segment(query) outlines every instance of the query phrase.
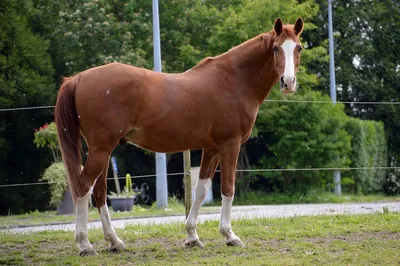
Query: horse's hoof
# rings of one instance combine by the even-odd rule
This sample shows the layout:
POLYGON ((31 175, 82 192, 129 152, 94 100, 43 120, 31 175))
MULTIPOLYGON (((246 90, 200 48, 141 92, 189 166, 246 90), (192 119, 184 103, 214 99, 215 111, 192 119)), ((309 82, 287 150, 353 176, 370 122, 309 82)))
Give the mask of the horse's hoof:
POLYGON ((122 250, 125 250, 126 248, 125 244, 123 243, 125 242, 120 241, 122 242, 119 242, 115 244, 111 244, 110 247, 110 251, 115 252, 122 250))
POLYGON ((244 247, 244 245, 239 238, 235 239, 234 239, 228 242, 226 242, 227 246, 237 246, 244 247))
POLYGON ((195 239, 193 240, 189 240, 191 241, 187 240, 185 242, 185 246, 190 247, 195 247, 204 248, 204 246, 200 240, 199 239, 195 239))
POLYGON ((82 256, 91 256, 98 255, 98 253, 93 249, 95 248, 89 248, 87 249, 86 249, 82 251, 79 252, 79 255, 82 256))

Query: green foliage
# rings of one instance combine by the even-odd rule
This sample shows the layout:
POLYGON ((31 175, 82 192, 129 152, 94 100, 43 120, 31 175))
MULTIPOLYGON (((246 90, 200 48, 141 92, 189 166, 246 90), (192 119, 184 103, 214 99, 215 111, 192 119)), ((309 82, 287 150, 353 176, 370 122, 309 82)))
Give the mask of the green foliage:
MULTIPOLYGON (((46 37, 33 31, 30 19, 35 10, 31 1, 17 0, 13 1, 0 1, 0 109, 7 108, 34 106, 53 105, 55 97, 55 83, 53 79, 54 71, 51 58, 48 52, 49 42, 46 37)), ((50 153, 43 153, 32 144, 32 132, 35 127, 48 121, 52 115, 52 109, 37 110, 31 111, 18 111, 2 112, 0 120, 0 184, 37 182, 43 169, 51 162, 50 153)), ((11 187, 0 192, 0 213, 17 212, 39 208, 40 210, 44 209, 47 195, 45 186, 11 187)))
MULTIPOLYGON (((351 166, 356 168, 361 167, 385 167, 387 164, 387 149, 386 136, 383 123, 375 121, 367 121, 355 118, 352 118, 347 121, 346 129, 352 136, 352 149, 350 157, 352 162, 351 166)), ((386 178, 386 171, 383 169, 358 169, 352 171, 353 179, 354 177, 357 192, 368 193, 381 191, 386 178)))
MULTIPOLYGON (((344 106, 340 104, 311 104, 307 102, 298 103, 282 102, 268 102, 261 106, 256 126, 259 137, 269 141, 265 143, 271 155, 262 158, 260 162, 260 168, 310 168, 333 167, 347 167, 350 163, 348 155, 351 148, 351 137, 345 130, 344 126, 348 118, 344 112, 344 106)), ((282 191, 287 191, 291 189, 307 190, 314 186, 326 188, 331 182, 331 173, 324 171, 282 171, 284 172, 266 174, 267 177, 277 179, 282 191)), ((299 101, 315 101, 320 100, 329 102, 329 97, 323 96, 318 92, 307 92, 303 95, 297 95, 289 99, 299 101)), ((278 95, 280 99, 284 100, 286 96, 278 95)))
MULTIPOLYGON (((71 10, 59 11, 59 22, 53 34, 58 38, 58 52, 64 55, 66 70, 70 75, 88 68, 112 62, 119 62, 144 67, 151 67, 145 59, 146 51, 140 48, 143 45, 150 46, 149 36, 135 36, 144 30, 137 30, 137 27, 143 27, 148 34, 151 25, 147 23, 140 24, 136 19, 140 14, 135 12, 135 8, 132 3, 128 3, 122 6, 118 6, 123 10, 115 10, 119 13, 113 13, 113 9, 119 4, 107 1, 89 0, 85 0, 82 4, 71 10), (124 20, 120 13, 126 14, 129 12, 134 12, 134 16, 131 15, 127 17, 137 22, 132 24, 124 20)), ((144 15, 149 21, 151 15, 145 12, 144 15)), ((141 8, 138 12, 144 12, 141 8)))
POLYGON ((57 162, 61 161, 60 151, 59 149, 58 142, 58 138, 56 124, 53 122, 49 124, 46 124, 42 127, 39 128, 39 130, 35 130, 34 137, 34 143, 35 143, 37 147, 44 148, 42 147, 47 147, 51 149, 53 153, 54 161, 57 162))
MULTIPOLYGON (((400 101, 400 66, 399 61, 400 41, 400 5, 398 1, 386 0, 356 1, 338 0, 333 2, 333 26, 335 34, 334 44, 335 48, 336 82, 338 89, 338 99, 345 101, 400 101)), ((399 166, 400 160, 400 111, 398 105, 358 105, 352 106, 348 105, 345 110, 349 115, 365 119, 384 121, 388 142, 389 163, 395 166, 399 166)), ((321 10, 319 15, 313 18, 313 22, 320 26, 314 30, 305 34, 313 45, 321 45, 321 41, 327 34, 327 0, 316 0, 321 10)), ((324 80, 329 80, 328 64, 321 65, 315 64, 308 66, 319 71, 324 80)), ((329 88, 327 81, 324 86, 318 88, 325 91, 329 88)))
POLYGON ((388 171, 385 184, 384 185, 384 190, 386 194, 391 195, 400 195, 400 169, 393 169, 389 171, 388 171))
POLYGON ((61 162, 56 162, 58 163, 54 163, 47 168, 44 173, 41 179, 39 180, 43 181, 47 181, 49 183, 50 193, 51 191, 50 205, 54 207, 55 207, 62 201, 64 192, 66 191, 68 186, 67 181, 66 172, 64 168, 64 164, 61 162))

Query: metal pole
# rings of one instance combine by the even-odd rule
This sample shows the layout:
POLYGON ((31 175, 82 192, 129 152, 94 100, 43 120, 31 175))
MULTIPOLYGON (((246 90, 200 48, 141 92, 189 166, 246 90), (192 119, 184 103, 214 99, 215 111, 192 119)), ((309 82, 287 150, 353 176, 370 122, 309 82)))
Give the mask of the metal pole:
POLYGON ((116 158, 114 157, 112 157, 110 158, 113 172, 114 179, 117 193, 119 196, 121 193, 121 192, 118 176, 118 172, 116 158))
MULTIPOLYGON (((167 207, 168 203, 168 193, 166 163, 166 157, 165 153, 156 153, 156 195, 157 207, 167 207)), ((160 40, 159 19, 158 0, 153 0, 152 4, 153 18, 153 44, 154 50, 153 48, 154 60, 154 71, 158 72, 162 72, 161 65, 161 57, 160 40)))
POLYGON ((186 218, 188 217, 191 207, 192 203, 192 199, 191 172, 191 165, 190 150, 188 150, 183 152, 184 158, 184 179, 185 207, 185 212, 186 218))
MULTIPOLYGON (((332 0, 328 0, 328 21, 329 43, 329 50, 330 60, 329 64, 330 74, 330 92, 331 100, 333 104, 336 104, 336 89, 335 74, 334 53, 333 36, 332 15, 332 0)), ((340 195, 341 195, 341 175, 340 170, 335 170, 333 174, 334 192, 335 194, 340 195)))

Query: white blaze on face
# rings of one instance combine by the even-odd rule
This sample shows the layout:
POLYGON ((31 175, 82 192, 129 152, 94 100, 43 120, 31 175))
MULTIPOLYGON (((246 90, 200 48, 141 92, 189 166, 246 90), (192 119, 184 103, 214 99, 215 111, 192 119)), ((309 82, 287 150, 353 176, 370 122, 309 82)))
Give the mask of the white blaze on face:
POLYGON ((294 55, 294 50, 296 46, 296 44, 292 39, 288 38, 283 43, 281 47, 282 47, 284 53, 285 59, 285 68, 283 77, 289 79, 293 80, 295 76, 295 72, 294 55))

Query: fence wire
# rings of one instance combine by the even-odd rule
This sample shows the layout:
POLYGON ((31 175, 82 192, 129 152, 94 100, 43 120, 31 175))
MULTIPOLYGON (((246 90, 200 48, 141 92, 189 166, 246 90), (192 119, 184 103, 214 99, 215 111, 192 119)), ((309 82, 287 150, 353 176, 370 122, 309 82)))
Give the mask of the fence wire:
MULTIPOLYGON (((295 171, 328 171, 339 170, 343 171, 354 170, 387 170, 400 169, 400 167, 345 167, 341 168, 297 168, 275 169, 237 169, 236 172, 274 172, 295 171)), ((33 182, 31 183, 26 183, 8 184, 0 185, 0 188, 13 187, 31 186, 36 185, 48 185, 56 182, 33 182)), ((134 179, 143 178, 156 177, 156 174, 150 174, 146 175, 142 175, 130 176, 134 179)), ((166 176, 173 176, 191 174, 187 172, 181 172, 177 173, 167 173, 166 176)), ((109 180, 116 180, 112 176, 106 179, 109 180)), ((127 177, 121 176, 116 179, 124 179, 127 177)), ((220 170, 216 170, 216 172, 220 172, 220 170)))
POLYGON ((15 111, 32 110, 42 109, 46 109, 55 108, 55 106, 38 106, 34 107, 22 107, 12 108, 8 108, 0 109, 0 112, 15 111))
MULTIPOLYGON (((400 169, 400 167, 359 167, 355 168, 306 168, 272 169, 239 169, 235 172, 271 172, 294 171, 325 171, 340 170, 344 171, 349 170, 367 170, 400 169)), ((378 102, 370 101, 339 101, 335 103, 339 103, 345 104, 384 105, 400 105, 400 102, 396 101, 382 101, 378 102)), ((267 99, 262 102, 270 102, 293 103, 307 103, 328 104, 332 104, 332 101, 312 100, 287 100, 267 99)), ((55 106, 33 106, 31 107, 26 107, 6 108, 0 109, 0 112, 33 110, 55 108, 55 106)), ((30 183, 8 184, 0 185, 0 188, 11 187, 27 186, 52 184, 52 182, 34 182, 30 183)), ((155 174, 150 174, 148 175, 142 175, 132 176, 132 178, 142 178, 155 177, 155 174)), ((180 175, 189 174, 183 172, 181 173, 173 173, 165 174, 168 176, 180 175)), ((118 177, 118 179, 125 179, 125 177, 118 177)), ((114 178, 107 178, 107 180, 114 180, 114 178)), ((220 173, 220 170, 215 171, 220 173)))
MULTIPOLYGON (((370 105, 400 105, 400 102, 396 101, 382 101, 378 102, 372 101, 339 101, 335 102, 338 104, 342 103, 343 104, 351 104, 370 105)), ((272 102, 293 103, 309 103, 328 104, 332 104, 332 102, 330 101, 314 100, 288 100, 270 99, 266 99, 262 102, 272 102)), ((55 106, 34 106, 32 107, 24 107, 8 108, 0 109, 0 112, 17 111, 31 110, 42 109, 46 109, 55 108, 55 106)))

